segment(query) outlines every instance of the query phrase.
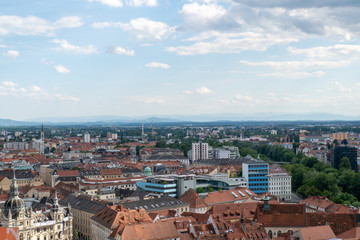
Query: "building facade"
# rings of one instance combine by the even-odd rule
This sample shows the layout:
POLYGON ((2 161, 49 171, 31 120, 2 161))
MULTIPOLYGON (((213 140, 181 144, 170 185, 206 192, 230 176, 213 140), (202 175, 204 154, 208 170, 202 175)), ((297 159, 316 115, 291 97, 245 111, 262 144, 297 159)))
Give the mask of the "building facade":
POLYGON ((261 194, 269 191, 268 184, 269 164, 263 161, 259 160, 255 161, 254 159, 254 161, 250 161, 242 163, 242 176, 247 180, 248 184, 248 188, 252 191, 257 194, 261 194))
POLYGON ((71 207, 63 207, 59 205, 57 197, 55 193, 53 206, 49 209, 43 209, 39 211, 35 211, 26 207, 25 202, 19 197, 18 184, 14 175, 10 189, 10 196, 5 203, 3 209, 0 210, 0 222, 1 226, 11 228, 18 228, 18 232, 19 240, 72 240, 73 233, 72 226, 72 216, 70 211, 71 207))
POLYGON ((351 147, 344 145, 340 145, 342 146, 337 146, 332 148, 331 151, 331 164, 334 168, 339 169, 339 166, 341 162, 342 158, 347 157, 349 160, 351 165, 351 169, 356 171, 357 172, 358 171, 357 158, 357 150, 355 147, 351 147))
POLYGON ((192 161, 203 159, 208 159, 209 157, 209 148, 208 143, 204 143, 201 142, 197 143, 192 143, 191 158, 192 161))
POLYGON ((277 197, 279 201, 290 201, 291 199, 291 176, 283 169, 278 165, 277 164, 273 164, 269 169, 268 181, 269 187, 269 193, 277 197))

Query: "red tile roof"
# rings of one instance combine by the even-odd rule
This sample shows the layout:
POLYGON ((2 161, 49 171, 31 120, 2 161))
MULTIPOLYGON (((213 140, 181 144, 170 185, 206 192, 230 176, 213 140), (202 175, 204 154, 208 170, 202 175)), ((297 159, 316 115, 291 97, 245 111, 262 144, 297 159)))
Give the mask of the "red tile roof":
POLYGON ((324 226, 319 226, 303 228, 300 228, 300 233, 302 237, 303 240, 325 240, 329 239, 336 238, 336 237, 330 226, 326 225, 324 226))
POLYGON ((202 208, 207 206, 204 200, 191 188, 189 190, 185 192, 182 196, 179 197, 179 201, 180 200, 189 204, 190 208, 202 208))

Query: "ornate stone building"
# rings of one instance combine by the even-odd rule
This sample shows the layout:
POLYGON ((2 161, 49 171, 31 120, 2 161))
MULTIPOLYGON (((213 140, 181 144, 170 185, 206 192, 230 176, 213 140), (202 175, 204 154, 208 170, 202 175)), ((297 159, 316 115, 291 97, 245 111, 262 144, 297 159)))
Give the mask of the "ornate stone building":
POLYGON ((27 208, 25 203, 19 196, 18 185, 14 174, 10 188, 10 196, 4 204, 3 209, 0 209, 0 225, 3 227, 18 228, 19 240, 72 240, 72 217, 70 207, 61 207, 58 202, 57 194, 55 193, 53 206, 49 209, 43 209, 39 211, 35 211, 31 208, 27 208))

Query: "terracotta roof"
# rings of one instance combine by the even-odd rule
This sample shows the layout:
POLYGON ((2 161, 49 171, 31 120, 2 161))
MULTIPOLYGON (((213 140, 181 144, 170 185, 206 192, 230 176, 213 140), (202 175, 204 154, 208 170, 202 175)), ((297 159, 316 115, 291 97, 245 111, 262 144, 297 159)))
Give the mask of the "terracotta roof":
POLYGON ((329 239, 336 238, 336 237, 330 226, 326 225, 327 226, 319 226, 303 228, 300 228, 300 233, 302 237, 303 240, 325 240, 329 239))
POLYGON ((207 206, 204 200, 191 188, 187 191, 181 196, 178 199, 189 204, 190 208, 202 208, 207 206))
POLYGON ((243 188, 239 187, 233 190, 223 190, 216 192, 212 192, 208 193, 208 194, 204 200, 207 205, 212 205, 224 203, 229 203, 237 201, 245 201, 245 200, 257 195, 253 192, 247 188, 243 188), (251 195, 248 193, 250 191, 251 195))
POLYGON ((309 197, 303 200, 302 203, 305 203, 307 206, 312 205, 318 207, 316 208, 321 208, 326 209, 333 204, 335 203, 333 202, 325 197, 326 196, 312 196, 314 197, 309 197))
POLYGON ((214 205, 207 213, 212 215, 212 216, 216 218, 219 217, 223 218, 227 220, 234 219, 240 219, 242 214, 243 215, 245 220, 246 219, 252 220, 254 217, 258 204, 258 202, 246 202, 248 203, 228 204, 224 204, 214 205))
POLYGON ((360 239, 360 227, 355 227, 341 234, 337 235, 338 238, 347 239, 360 239))
POLYGON ((306 220, 307 226, 316 226, 329 224, 335 235, 337 235, 347 231, 355 227, 356 227, 356 214, 342 213, 327 213, 321 212, 323 213, 307 213, 306 216, 306 220))
POLYGON ((142 222, 152 222, 152 220, 149 216, 144 209, 132 210, 128 210, 123 207, 124 206, 118 205, 114 205, 116 206, 108 206, 101 210, 99 213, 92 217, 92 219, 107 228, 113 230, 119 226, 119 224, 125 224, 125 225, 137 223, 142 222))
POLYGON ((146 239, 153 240, 168 239, 172 239, 179 238, 180 236, 174 225, 170 222, 158 222, 154 223, 147 223, 139 224, 135 225, 125 226, 120 230, 118 234, 120 235, 122 240, 127 240, 140 239, 144 240, 146 239))
POLYGON ((69 176, 79 176, 79 171, 77 170, 58 170, 57 173, 60 177, 69 176))
MULTIPOLYGON (((306 225, 305 204, 290 204, 270 203, 270 210, 263 210, 263 203, 260 203, 257 208, 255 217, 259 223, 263 223, 265 227, 271 226, 294 227, 305 227, 306 225)), ((316 224, 311 226, 317 226, 316 224)))
POLYGON ((115 169, 108 168, 110 169, 100 169, 100 175, 121 175, 122 173, 121 169, 119 169, 113 168, 115 169))

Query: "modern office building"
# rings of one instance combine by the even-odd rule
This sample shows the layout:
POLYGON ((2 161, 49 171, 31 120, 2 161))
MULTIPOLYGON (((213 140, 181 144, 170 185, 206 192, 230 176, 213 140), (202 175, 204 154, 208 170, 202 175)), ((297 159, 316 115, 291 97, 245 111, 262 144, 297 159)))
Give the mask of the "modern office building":
POLYGON ((257 194, 261 194, 269 191, 268 184, 269 164, 259 159, 252 159, 248 158, 248 160, 244 161, 242 164, 242 176, 247 180, 248 184, 248 188, 252 191, 257 194))
POLYGON ((358 171, 357 156, 357 148, 344 145, 340 145, 340 146, 333 147, 331 150, 331 164, 334 168, 339 169, 339 165, 341 162, 342 158, 347 157, 349 160, 351 165, 351 169, 357 171, 358 171))
POLYGON ((144 191, 158 193, 173 197, 178 197, 185 193, 188 189, 193 188, 191 189, 196 189, 196 181, 195 174, 183 175, 170 174, 166 175, 149 176, 143 181, 138 181, 136 184, 138 188, 144 191))

